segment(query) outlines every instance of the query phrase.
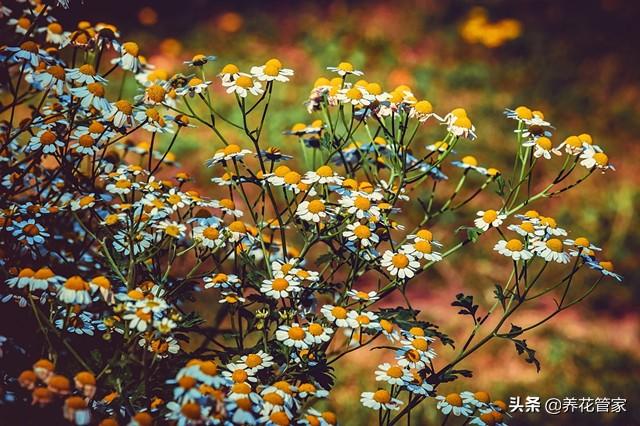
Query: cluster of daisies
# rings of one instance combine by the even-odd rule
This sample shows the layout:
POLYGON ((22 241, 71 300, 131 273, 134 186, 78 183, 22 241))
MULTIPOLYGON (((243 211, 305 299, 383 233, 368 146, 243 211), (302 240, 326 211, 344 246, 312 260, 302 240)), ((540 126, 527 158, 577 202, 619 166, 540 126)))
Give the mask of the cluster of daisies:
MULTIPOLYGON (((150 426, 154 419, 186 424, 336 425, 336 414, 313 406, 328 397, 333 385, 331 364, 345 354, 384 336, 393 350, 393 361, 379 365, 374 375, 381 388, 360 395, 363 406, 386 412, 402 408, 404 399, 434 397, 443 415, 465 415, 473 425, 504 424, 504 404, 481 392, 438 396, 434 346, 440 335, 416 320, 375 305, 462 245, 445 251, 426 221, 408 231, 397 219, 410 210, 410 192, 448 179, 445 166, 462 173, 457 190, 435 211, 434 198, 421 204, 429 219, 465 204, 502 176, 496 167, 483 166, 470 154, 448 162, 463 139, 476 139, 476 129, 463 107, 438 116, 429 101, 417 98, 406 84, 384 92, 382 85, 362 79, 363 73, 346 61, 328 69, 335 77, 317 79, 306 104, 309 112, 323 115, 309 124, 298 123, 283 133, 298 138, 305 161, 286 162, 294 158, 259 141, 262 127, 250 128, 256 120, 263 123, 275 84, 288 82, 294 73, 274 57, 244 73, 234 64, 224 65, 211 80, 206 76, 216 57, 199 53, 185 62, 186 74, 169 72, 149 64, 134 41, 122 41, 115 25, 82 21, 68 30, 51 15, 52 7, 37 0, 25 0, 15 12, 0 5, 0 16, 16 40, 0 48, 0 65, 11 80, 0 87, 9 103, 3 103, 0 127, 0 186, 0 302, 33 312, 35 332, 47 357, 8 382, 2 401, 60 407, 65 418, 75 424, 150 426), (222 144, 206 162, 215 196, 200 194, 172 151, 180 134, 196 126, 202 123, 222 144), (245 123, 236 123, 217 114, 212 93, 216 88, 237 104, 245 123), (444 135, 439 141, 417 147, 416 134, 421 125, 441 124, 444 135), (214 320, 208 323, 189 301, 214 298, 214 320), (136 80, 137 91, 129 97, 107 78, 113 74, 136 80), (481 184, 465 201, 457 200, 467 176, 480 174, 481 184), (86 367, 71 380, 55 371, 54 362, 86 367), (359 278, 369 272, 380 277, 375 288, 359 278), (240 134, 225 138, 220 121, 227 123, 240 134)), ((519 262, 538 257, 547 262, 568 263, 572 257, 620 281, 610 262, 597 259, 600 249, 583 237, 570 240, 553 219, 530 210, 506 228, 518 236, 507 240, 501 225, 514 212, 504 209, 479 211, 474 224, 480 234, 495 227, 502 237, 494 250, 519 262)), ((540 112, 520 107, 506 113, 518 123, 519 156, 535 161, 565 153, 568 159, 557 180, 564 181, 578 164, 590 172, 611 169, 608 158, 587 133, 570 137, 554 148, 551 127, 540 112)), ((1 349, 21 339, 0 338, 1 349)))

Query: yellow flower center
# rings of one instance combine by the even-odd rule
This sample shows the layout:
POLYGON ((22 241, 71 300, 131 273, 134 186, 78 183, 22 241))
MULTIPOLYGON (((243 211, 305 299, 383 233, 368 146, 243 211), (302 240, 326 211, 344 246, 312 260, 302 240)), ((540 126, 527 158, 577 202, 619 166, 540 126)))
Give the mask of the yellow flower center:
POLYGON ((238 77, 235 82, 237 86, 247 89, 252 87, 253 85, 253 80, 251 77, 245 76, 244 75, 238 77))
POLYGON ((224 66, 221 72, 223 74, 234 74, 239 73, 239 68, 234 64, 228 64, 224 66))
POLYGON ((99 97, 104 97, 105 93, 105 90, 103 85, 97 82, 93 82, 95 83, 90 83, 86 86, 88 91, 93 95, 99 97))
POLYGON ((475 166, 479 165, 478 164, 478 162, 476 158, 472 156, 466 156, 462 158, 462 163, 466 165, 475 166))
POLYGON ((272 58, 265 62, 265 66, 268 66, 276 68, 279 70, 282 69, 283 65, 280 60, 276 59, 277 58, 272 58))
POLYGON ((292 172, 289 172, 284 175, 284 179, 285 183, 290 185, 299 183, 301 178, 300 174, 294 171, 290 171, 292 172))
POLYGON ((262 359, 259 355, 255 354, 249 354, 246 358, 245 364, 250 368, 254 368, 262 363, 262 359))
POLYGON ((269 64, 264 66, 264 71, 263 69, 264 74, 271 77, 275 77, 279 75, 280 68, 272 64, 269 64))
POLYGON ((475 392, 474 395, 475 399, 479 401, 487 404, 491 401, 489 393, 485 391, 477 391, 479 392, 475 392))
POLYGON ((398 254, 394 254, 391 260, 392 264, 397 268, 401 269, 407 267, 409 264, 409 258, 405 255, 402 253, 396 253, 398 254))
POLYGON ((282 291, 288 288, 289 284, 287 280, 283 278, 277 278, 273 280, 272 284, 272 288, 277 291, 282 291))
POLYGON ((125 52, 135 57, 139 56, 139 46, 134 42, 127 42, 123 43, 122 48, 125 52))
POLYGON ((362 99, 363 95, 361 91, 355 87, 348 90, 347 89, 346 96, 350 99, 354 100, 358 100, 362 99))
POLYGON ((337 319, 345 319, 347 316, 347 310, 344 308, 339 306, 335 306, 331 311, 332 315, 337 319))
POLYGON ((96 121, 94 121, 89 125, 88 130, 91 133, 100 133, 104 132, 105 128, 102 124, 96 121))
POLYGON ((371 202, 366 198, 361 196, 357 196, 354 201, 354 206, 360 210, 367 211, 371 206, 371 202))
POLYGON ((362 315, 358 315, 356 319, 357 319, 358 323, 361 324, 365 325, 370 324, 371 320, 370 319, 367 315, 361 314, 362 315))
POLYGON ((246 226, 243 222, 239 221, 233 221, 228 227, 232 232, 241 233, 246 233, 246 226))
POLYGON ((576 246, 587 247, 589 247, 590 243, 590 242, 587 238, 583 237, 577 237, 574 242, 576 246))
POLYGON ((308 211, 315 214, 325 211, 325 207, 324 203, 320 200, 314 200, 308 203, 308 211))
POLYGON ((232 376, 232 380, 237 383, 244 382, 246 382, 248 378, 248 374, 242 369, 237 369, 233 371, 232 376))
POLYGON ((40 137, 40 143, 43 145, 49 145, 55 143, 55 142, 57 138, 55 134, 53 132, 49 131, 45 131, 40 137))
POLYGON ((299 341, 304 339, 305 335, 305 332, 301 327, 297 326, 293 326, 295 327, 291 327, 288 331, 288 336, 293 340, 299 341))
POLYGON ((389 377, 395 378, 399 378, 403 376, 403 369, 400 367, 396 365, 389 367, 386 373, 389 377))
POLYGON ((510 239, 506 244, 506 248, 511 251, 521 251, 523 248, 523 244, 520 240, 516 239, 510 239))
POLYGON ((593 158, 597 164, 601 166, 605 166, 608 165, 609 161, 608 157, 605 153, 598 152, 593 155, 593 158))
POLYGON ((199 86, 197 85, 203 84, 203 80, 202 80, 198 78, 194 77, 195 78, 190 79, 188 83, 189 86, 194 87, 199 86))
POLYGON ((201 412, 200 405, 194 402, 184 404, 181 408, 181 413, 187 418, 193 420, 199 420, 201 417, 201 412))
POLYGON ((82 147, 91 147, 93 146, 95 142, 93 138, 90 135, 86 134, 79 137, 78 142, 82 147))
POLYGON ((495 221, 498 217, 497 211, 493 210, 488 210, 484 212, 482 217, 484 222, 490 224, 495 221))
POLYGON ((545 137, 539 137, 536 141, 537 145, 544 150, 549 151, 552 147, 552 143, 549 138, 545 137))
POLYGON ((87 290, 89 289, 89 284, 79 276, 72 276, 65 281, 64 287, 67 289, 78 291, 87 290))
POLYGON ((311 323, 310 325, 309 323, 308 329, 309 333, 314 336, 318 336, 322 335, 324 331, 323 327, 319 324, 315 323, 311 323))
POLYGON ((470 119, 467 117, 457 117, 454 123, 455 126, 466 129, 470 129, 472 127, 472 123, 470 119))
POLYGON ((533 233, 534 231, 534 225, 530 222, 523 222, 519 227, 523 230, 528 233, 533 233))
POLYGON ((569 136, 565 141, 566 144, 574 148, 578 148, 582 146, 582 142, 578 137, 574 135, 575 136, 569 136))
POLYGON ((373 396, 373 399, 377 402, 381 404, 385 404, 391 401, 391 396, 390 394, 387 390, 381 389, 375 392, 373 396))
POLYGON ((412 342, 412 346, 416 349, 420 351, 426 351, 428 348, 428 341, 421 337, 417 337, 419 338, 415 338, 412 342))
POLYGON ((549 239, 546 243, 546 247, 555 252, 561 252, 563 247, 563 244, 561 240, 553 238, 554 239, 549 239))
POLYGON ((430 102, 426 100, 423 100, 418 102, 413 106, 418 113, 423 114, 430 114, 433 110, 432 106, 430 102))
POLYGON ((462 406, 462 400, 459 394, 455 393, 450 393, 452 394, 448 394, 445 398, 446 402, 453 406, 459 407, 462 406))
POLYGON ((614 269, 613 264, 611 261, 600 261, 599 264, 603 269, 611 272, 614 269))
POLYGON ((128 115, 132 114, 133 107, 131 103, 129 101, 125 100, 120 100, 115 102, 115 105, 118 110, 128 115))
POLYGON ((325 178, 330 177, 333 175, 333 171, 331 168, 331 167, 325 165, 320 167, 316 170, 316 174, 321 177, 325 178))
POLYGON ((353 232, 356 237, 360 239, 366 239, 370 237, 371 233, 370 228, 364 225, 358 225, 358 226, 354 228, 353 232))
POLYGON ((337 68, 342 71, 347 72, 353 72, 354 68, 352 64, 348 62, 341 62, 338 66, 337 68))
POLYGON ((54 65, 47 68, 47 73, 48 73, 53 76, 57 79, 60 80, 64 80, 66 75, 64 70, 65 69, 60 66, 56 65, 54 65))
POLYGON ((428 254, 432 253, 432 246, 430 242, 425 240, 420 240, 414 244, 415 249, 418 251, 422 253, 428 254))
POLYGON ((219 230, 213 227, 208 227, 203 230, 203 236, 208 239, 213 240, 217 239, 219 235, 219 230))
POLYGON ((515 109, 515 112, 518 117, 518 118, 528 120, 533 118, 533 114, 532 112, 528 107, 524 106, 520 106, 515 109))
POLYGON ((162 86, 155 84, 146 89, 146 94, 148 98, 157 103, 162 102, 164 99, 166 92, 165 90, 162 86))

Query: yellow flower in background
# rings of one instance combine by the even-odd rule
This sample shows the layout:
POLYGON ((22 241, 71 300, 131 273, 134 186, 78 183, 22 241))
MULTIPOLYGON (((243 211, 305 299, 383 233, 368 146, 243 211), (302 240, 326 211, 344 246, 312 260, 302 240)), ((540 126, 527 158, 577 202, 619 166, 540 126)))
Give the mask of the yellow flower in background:
POLYGON ((486 9, 481 7, 474 7, 469 12, 459 31, 461 36, 467 43, 474 44, 482 44, 486 47, 491 48, 496 48, 511 40, 518 38, 522 32, 522 25, 517 19, 504 19, 494 22, 488 21, 488 13, 486 9))

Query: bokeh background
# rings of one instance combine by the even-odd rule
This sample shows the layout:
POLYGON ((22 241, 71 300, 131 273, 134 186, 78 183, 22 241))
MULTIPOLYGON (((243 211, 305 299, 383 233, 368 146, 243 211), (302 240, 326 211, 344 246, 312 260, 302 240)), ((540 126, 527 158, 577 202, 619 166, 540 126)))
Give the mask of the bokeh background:
MULTIPOLYGON (((409 84, 419 96, 430 100, 439 113, 463 105, 478 128, 478 142, 470 150, 483 162, 505 167, 513 146, 512 123, 502 118, 502 108, 524 104, 541 110, 558 129, 556 143, 568 135, 587 132, 606 149, 617 171, 591 177, 580 189, 557 200, 548 200, 538 209, 573 230, 573 236, 584 234, 604 249, 626 281, 621 285, 609 279, 580 307, 565 312, 527 338, 543 365, 540 373, 521 359, 509 342, 498 342, 469 358, 462 366, 476 371, 472 384, 464 380, 442 389, 487 389, 496 398, 532 395, 545 397, 583 396, 628 398, 625 415, 517 415, 510 423, 519 425, 606 424, 625 425, 640 424, 638 379, 640 372, 638 299, 640 274, 637 267, 640 231, 636 209, 639 196, 640 88, 640 24, 640 2, 619 0, 442 1, 438 0, 296 1, 254 1, 228 2, 197 0, 83 2, 72 0, 73 8, 59 16, 72 27, 78 19, 117 24, 125 40, 137 40, 149 61, 172 72, 183 70, 183 62, 197 53, 213 54, 219 58, 212 71, 230 61, 244 67, 275 57, 297 72, 289 85, 277 92, 274 105, 288 112, 271 115, 266 143, 289 150, 282 132, 296 122, 311 122, 302 104, 315 78, 327 74, 325 67, 346 60, 366 71, 365 79, 380 82, 390 89, 400 84, 409 84)), ((458 291, 472 292, 483 308, 490 304, 493 285, 508 276, 510 265, 498 265, 489 245, 472 247, 434 268, 427 278, 412 289, 411 297, 424 319, 439 323, 448 334, 459 337, 466 327, 450 304, 458 291)), ((365 350, 343 358, 337 369, 338 389, 331 402, 345 425, 366 424, 369 414, 358 402, 360 391, 375 388, 373 370, 382 359, 378 353, 365 350)), ((219 147, 217 141, 205 132, 191 131, 174 150, 183 168, 206 183, 209 174, 201 163, 219 147)), ((513 322, 529 324, 553 308, 551 299, 517 316, 513 322)), ((418 424, 432 424, 436 412, 426 403, 414 417, 418 424)))

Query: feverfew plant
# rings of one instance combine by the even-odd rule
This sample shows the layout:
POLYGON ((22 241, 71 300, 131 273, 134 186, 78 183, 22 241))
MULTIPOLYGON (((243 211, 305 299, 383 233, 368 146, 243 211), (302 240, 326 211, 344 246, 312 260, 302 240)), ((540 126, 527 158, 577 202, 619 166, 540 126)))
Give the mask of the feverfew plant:
POLYGON ((282 90, 295 73, 275 58, 244 70, 232 63, 219 68, 212 55, 195 55, 180 73, 172 74, 147 63, 137 43, 123 40, 115 25, 82 23, 67 32, 52 14, 52 5, 30 0, 14 11, 2 6, 3 21, 12 39, 0 51, 3 75, 0 133, 0 219, 2 302, 29 311, 37 326, 38 347, 25 352, 20 345, 23 329, 0 339, 0 356, 21 360, 22 372, 3 362, 3 403, 56 414, 78 425, 149 425, 154 421, 189 425, 336 425, 338 417, 318 402, 330 396, 341 357, 351 352, 376 347, 392 355, 371 374, 370 390, 360 395, 362 405, 377 412, 380 425, 399 424, 420 403, 431 398, 443 415, 476 425, 507 424, 506 405, 482 391, 443 394, 444 384, 473 374, 458 365, 491 340, 510 340, 529 363, 540 364, 523 336, 590 295, 604 277, 622 280, 589 237, 571 235, 551 218, 530 208, 537 200, 561 196, 595 173, 614 169, 606 155, 587 133, 560 138, 542 113, 523 106, 505 112, 515 129, 513 169, 504 173, 469 154, 478 144, 475 125, 462 107, 442 114, 404 85, 387 92, 347 61, 328 69, 328 76, 317 78, 306 103, 310 124, 298 123, 283 133, 283 150, 265 145, 262 134, 271 114, 287 114, 271 101, 274 90, 282 90), (496 258, 513 267, 510 276, 494 287, 494 305, 480 307, 471 295, 459 294, 453 304, 471 322, 467 338, 458 345, 442 331, 448 325, 425 322, 406 294, 437 263, 462 250, 470 252, 480 238, 493 244, 496 258), (210 135, 202 147, 218 147, 206 164, 215 177, 195 188, 188 173, 179 170, 173 150, 182 136, 198 125, 210 135), (507 321, 523 306, 541 297, 556 298, 556 310, 534 323, 508 328, 507 321), (466 223, 453 235, 440 221, 444 214, 466 223), (120 86, 131 77, 139 84, 135 96, 123 98, 120 86), (219 105, 233 103, 241 120, 219 114, 219 105), (393 309, 380 307, 390 296, 400 297, 404 305, 393 309), (543 183, 535 170, 550 167, 554 178, 543 183), (442 136, 436 141, 423 136, 426 125, 442 136), (594 283, 585 289, 575 281, 578 273, 594 283), (453 356, 437 356, 445 344, 455 348, 453 356), (190 302, 216 299, 215 307, 190 302), (465 214, 466 206, 476 205, 477 214, 465 214), (212 86, 220 86, 221 98, 213 95, 212 86))

